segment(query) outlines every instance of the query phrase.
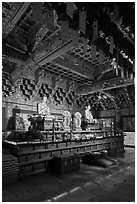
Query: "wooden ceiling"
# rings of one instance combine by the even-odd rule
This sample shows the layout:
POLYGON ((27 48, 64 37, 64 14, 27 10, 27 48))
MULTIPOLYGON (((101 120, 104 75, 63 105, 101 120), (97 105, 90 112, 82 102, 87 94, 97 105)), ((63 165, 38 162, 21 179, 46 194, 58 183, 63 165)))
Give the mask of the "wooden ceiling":
MULTIPOLYGON (((135 56, 134 44, 135 22, 135 7, 134 3, 96 3, 89 2, 85 3, 79 2, 81 3, 76 2, 75 5, 73 20, 69 18, 66 12, 66 7, 67 3, 48 3, 50 2, 41 3, 42 9, 42 21, 36 21, 33 15, 33 9, 34 3, 22 2, 2 2, 2 52, 3 72, 11 73, 16 69, 21 66, 25 69, 32 66, 36 69, 44 70, 59 75, 77 82, 81 85, 88 87, 89 93, 92 94, 91 85, 101 81, 114 79, 118 80, 119 76, 116 75, 116 71, 111 65, 112 59, 116 58, 120 67, 124 68, 125 72, 129 74, 133 73, 133 63, 135 56), (86 33, 83 37, 83 34, 79 32, 79 47, 75 49, 71 38, 65 41, 62 40, 61 35, 61 22, 69 20, 69 24, 70 30, 78 28, 79 16, 79 11, 83 10, 87 11, 86 29, 86 33), (91 56, 91 51, 92 25, 95 19, 98 19, 99 34, 98 38, 94 44, 97 46, 96 55, 95 60, 91 56), (115 5, 117 5, 119 9, 119 15, 122 19, 122 23, 116 24, 111 17, 113 13, 115 5), (48 27, 46 23, 46 12, 52 12, 54 19, 54 28, 48 27), (113 56, 109 51, 109 39, 110 35, 114 37, 115 46, 113 56), (83 48, 82 37, 87 38, 87 53, 84 53, 83 48), (104 56, 103 63, 100 64, 99 57, 99 49, 103 49, 104 56), (127 56, 123 58, 123 52, 127 56)), ((127 80, 122 81, 128 86, 127 80)), ((101 89, 94 89, 94 93, 101 89)), ((113 83, 110 89, 114 88, 113 83)))

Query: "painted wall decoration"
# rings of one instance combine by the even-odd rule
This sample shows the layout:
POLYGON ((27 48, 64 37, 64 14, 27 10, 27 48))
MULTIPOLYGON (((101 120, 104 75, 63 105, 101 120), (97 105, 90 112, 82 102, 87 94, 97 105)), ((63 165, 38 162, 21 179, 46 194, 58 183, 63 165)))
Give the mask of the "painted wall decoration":
MULTIPOLYGON (((77 85, 73 81, 65 79, 60 77, 56 82, 56 84, 52 84, 52 82, 53 82, 52 78, 52 74, 49 75, 44 72, 44 74, 40 72, 38 74, 37 81, 34 79, 28 77, 28 78, 23 77, 16 81, 16 84, 12 83, 11 77, 8 75, 3 75, 3 81, 2 88, 3 92, 2 99, 2 107, 5 107, 6 111, 5 120, 5 126, 6 128, 9 120, 12 116, 12 111, 17 105, 19 109, 23 110, 34 111, 38 112, 37 105, 39 102, 40 104, 43 99, 43 97, 47 97, 48 102, 48 106, 50 110, 51 114, 54 113, 59 113, 63 114, 64 110, 72 112, 77 112, 79 107, 75 104, 76 95, 74 90, 76 89, 77 85), (52 85, 53 85, 55 89, 53 92, 52 88, 52 85)), ((12 125, 10 125, 10 126, 12 130, 12 125)))

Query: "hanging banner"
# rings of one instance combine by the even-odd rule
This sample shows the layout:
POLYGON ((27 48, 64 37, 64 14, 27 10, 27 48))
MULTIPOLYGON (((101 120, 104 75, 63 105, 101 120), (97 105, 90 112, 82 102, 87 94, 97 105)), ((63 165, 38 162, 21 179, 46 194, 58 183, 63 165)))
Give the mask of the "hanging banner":
POLYGON ((99 51, 99 64, 103 64, 104 60, 104 55, 102 50, 100 48, 99 51))
POLYGON ((47 28, 51 30, 52 31, 54 31, 54 11, 52 10, 47 10, 46 15, 47 19, 46 17, 47 24, 47 28))
POLYGON ((134 76, 132 72, 130 75, 130 79, 133 80, 134 78, 134 76))
POLYGON ((83 50, 84 54, 87 54, 87 48, 88 44, 87 43, 87 39, 86 39, 83 37, 81 37, 81 40, 83 44, 83 50))
POLYGON ((92 43, 91 48, 91 59, 94 60, 96 59, 96 45, 93 45, 92 43))
POLYGON ((111 63, 109 59, 108 64, 108 69, 112 68, 111 67, 111 63))
POLYGON ((116 20, 117 19, 119 18, 119 6, 116 4, 114 4, 113 8, 113 12, 116 20))
POLYGON ((72 42, 74 47, 77 48, 79 47, 79 31, 77 30, 72 30, 72 42))
POLYGON ((83 33, 85 34, 86 32, 86 11, 81 11, 83 12, 79 12, 79 30, 83 33))
POLYGON ((118 76, 118 67, 115 68, 116 72, 116 76, 118 76))
POLYGON ((74 2, 67 2, 66 8, 66 12, 71 19, 73 19, 74 6, 74 2))
POLYGON ((92 26, 93 30, 92 42, 94 42, 98 37, 98 21, 96 21, 98 20, 94 21, 92 26))
POLYGON ((69 21, 62 21, 61 24, 61 37, 62 41, 66 41, 69 37, 69 21))
POLYGON ((33 20, 37 22, 41 22, 42 20, 43 15, 42 11, 43 7, 43 3, 41 2, 35 2, 34 4, 33 2, 32 12, 32 16, 33 20))
POLYGON ((133 72, 135 72, 135 59, 133 59, 133 72))
POLYGON ((124 70, 125 69, 121 68, 121 78, 124 78, 124 70))
POLYGON ((110 53, 113 54, 114 43, 114 39, 111 35, 110 37, 110 53))

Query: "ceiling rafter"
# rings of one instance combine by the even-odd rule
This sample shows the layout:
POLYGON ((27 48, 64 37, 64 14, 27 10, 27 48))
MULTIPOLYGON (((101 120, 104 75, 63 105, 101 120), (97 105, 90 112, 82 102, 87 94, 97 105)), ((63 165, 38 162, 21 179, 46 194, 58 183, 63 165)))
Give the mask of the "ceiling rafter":
MULTIPOLYGON (((28 8, 29 7, 31 3, 26 2, 22 3, 22 4, 19 8, 16 13, 13 13, 13 14, 9 20, 8 24, 5 26, 4 25, 3 33, 4 33, 3 38, 6 38, 10 33, 13 29, 21 17, 28 8)), ((4 22, 2 23, 4 24, 4 22)))
POLYGON ((66 78, 70 78, 71 80, 73 79, 75 81, 82 82, 83 80, 83 82, 88 79, 87 77, 81 74, 66 67, 58 65, 59 64, 53 63, 48 63, 42 67, 44 67, 44 70, 47 70, 51 72, 57 73, 65 77, 66 78))
POLYGON ((68 40, 68 41, 64 43, 58 47, 54 50, 52 51, 48 54, 42 57, 38 60, 35 62, 40 66, 41 66, 49 62, 58 57, 67 52, 73 48, 73 45, 72 40, 68 40))
MULTIPOLYGON (((34 47, 32 44, 31 50, 26 53, 26 58, 24 62, 24 69, 30 66, 34 66, 34 70, 40 67, 44 67, 55 72, 64 76, 67 75, 84 84, 84 82, 88 84, 92 84, 93 79, 91 81, 85 78, 87 77, 89 72, 87 71, 93 70, 93 78, 96 79, 102 80, 103 79, 102 75, 107 72, 108 64, 110 58, 107 54, 109 53, 104 52, 104 60, 102 64, 99 63, 99 54, 98 49, 104 49, 97 46, 96 58, 94 61, 91 56, 91 42, 87 33, 84 37, 88 40, 87 55, 83 51, 83 46, 81 42, 81 37, 83 37, 80 32, 79 41, 80 46, 77 49, 73 47, 73 44, 71 40, 66 42, 62 45, 60 27, 57 27, 57 30, 52 32, 47 29, 41 31, 43 24, 41 23, 35 34, 35 37, 32 39, 36 41, 35 42, 34 47), (52 62, 53 65, 53 59, 58 59, 56 58, 64 55, 64 54, 68 57, 72 56, 76 59, 82 61, 85 66, 87 63, 87 67, 83 67, 83 77, 79 75, 80 71, 80 63, 76 63, 76 67, 77 73, 74 73, 73 64, 71 68, 71 66, 63 65, 65 67, 63 68, 60 67, 63 66, 58 63, 56 67, 49 65, 48 67, 47 64, 52 62), (50 46, 46 51, 47 46, 45 45, 49 40, 53 41, 54 35, 58 34, 56 41, 60 40, 59 44, 56 46, 56 42, 53 46, 50 46), (67 72, 65 68, 69 68, 67 72)), ((17 4, 16 2, 15 6, 19 5, 18 8, 22 7, 20 18, 16 9, 14 12, 15 16, 14 23, 16 23, 15 27, 18 26, 21 31, 26 31, 26 36, 30 32, 33 27, 37 24, 32 18, 31 13, 32 15, 32 8, 33 4, 31 2, 29 7, 26 3, 26 11, 23 3, 17 4), (23 24, 27 28, 23 28, 23 24), (24 8, 24 13, 23 11, 24 8)), ((43 3, 43 16, 48 8, 54 9, 54 3, 43 3)), ((97 4, 97 8, 95 12, 97 14, 94 17, 101 20, 98 14, 101 14, 102 12, 101 4, 97 4)), ((56 4, 57 7, 55 9, 57 13, 56 18, 58 26, 61 20, 59 12, 57 2, 56 4)), ((87 5, 82 8, 88 11, 88 5, 92 8, 92 5, 88 3, 87 4, 83 3, 75 3, 81 5, 87 5)), ((92 24, 92 18, 87 20, 87 24, 92 24)), ((103 47, 103 42, 99 38, 99 42, 103 47)), ((7 59, 13 61, 11 56, 7 59)), ((8 37, 12 36, 12 31, 8 37)), ((10 10, 12 10, 13 3, 11 6, 10 10)), ((70 24, 70 30, 73 29, 70 24)), ((15 57, 13 59, 17 59, 14 51, 15 57)), ((90 27, 90 31, 92 34, 92 30, 90 27)), ((80 11, 79 6, 77 11, 80 11)), ((75 15, 79 14, 76 11, 75 15)), ((90 13, 87 16, 89 19, 90 13)), ((11 16, 13 17, 13 13, 11 16)), ((94 7, 95 3, 93 6, 94 7)), ((109 24, 110 26, 110 21, 109 24)), ((107 30, 106 31, 108 34, 107 30)), ((92 77, 92 72, 91 75, 92 77)))
POLYGON ((101 83, 99 82, 94 85, 79 87, 77 91, 77 94, 80 95, 86 95, 96 93, 96 92, 107 91, 114 89, 116 89, 129 86, 134 85, 134 80, 121 81, 123 82, 121 83, 120 81, 122 80, 118 78, 116 79, 107 80, 107 84, 109 84, 109 86, 104 87, 105 82, 106 83, 105 81, 103 85, 102 81, 101 83))

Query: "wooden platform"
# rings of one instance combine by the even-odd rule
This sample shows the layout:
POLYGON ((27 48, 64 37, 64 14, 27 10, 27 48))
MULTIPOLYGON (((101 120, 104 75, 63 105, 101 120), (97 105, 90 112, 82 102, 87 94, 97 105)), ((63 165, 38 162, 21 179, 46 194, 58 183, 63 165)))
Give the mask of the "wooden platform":
POLYGON ((19 167, 18 158, 14 156, 7 150, 3 149, 2 152, 2 184, 5 185, 11 183, 16 182, 18 178, 19 167))
POLYGON ((67 141, 63 141, 49 142, 45 141, 29 142, 18 143, 14 142, 5 141, 7 147, 12 153, 18 157, 19 163, 19 177, 23 177, 31 174, 35 174, 41 172, 46 172, 48 169, 50 160, 54 157, 57 156, 68 155, 72 154, 83 155, 87 153, 88 152, 94 152, 98 151, 107 150, 112 154, 112 152, 114 156, 115 151, 119 152, 119 150, 124 152, 124 141, 123 137, 117 136, 111 136, 113 137, 108 137, 92 139, 75 140, 67 141), (109 150, 114 150, 113 152, 109 150))

